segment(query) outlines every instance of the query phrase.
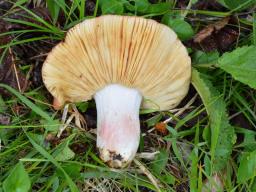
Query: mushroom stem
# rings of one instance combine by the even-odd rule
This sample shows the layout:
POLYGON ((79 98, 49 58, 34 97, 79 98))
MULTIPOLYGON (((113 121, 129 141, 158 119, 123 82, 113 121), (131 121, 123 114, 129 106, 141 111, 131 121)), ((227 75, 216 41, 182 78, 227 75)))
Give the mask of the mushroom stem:
POLYGON ((128 88, 117 84, 111 84, 96 93, 94 97, 96 102, 97 112, 97 146, 100 152, 100 156, 103 161, 108 163, 112 167, 119 168, 124 167, 131 162, 135 155, 138 148, 140 136, 140 130, 139 111, 142 97, 138 90, 132 88, 128 88))

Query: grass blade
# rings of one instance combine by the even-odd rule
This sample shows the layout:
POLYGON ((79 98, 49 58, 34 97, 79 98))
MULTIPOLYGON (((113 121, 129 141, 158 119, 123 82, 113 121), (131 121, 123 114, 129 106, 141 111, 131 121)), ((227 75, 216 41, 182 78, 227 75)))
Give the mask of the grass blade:
POLYGON ((39 145, 28 135, 26 131, 24 131, 28 138, 31 143, 36 150, 47 159, 52 163, 63 173, 70 188, 71 192, 79 192, 79 190, 75 184, 71 179, 69 176, 57 161, 43 148, 39 145))
POLYGON ((45 112, 40 108, 37 106, 24 96, 13 88, 9 86, 4 84, 0 84, 0 87, 7 89, 8 91, 14 95, 30 108, 32 110, 37 114, 48 121, 52 121, 52 118, 45 112))

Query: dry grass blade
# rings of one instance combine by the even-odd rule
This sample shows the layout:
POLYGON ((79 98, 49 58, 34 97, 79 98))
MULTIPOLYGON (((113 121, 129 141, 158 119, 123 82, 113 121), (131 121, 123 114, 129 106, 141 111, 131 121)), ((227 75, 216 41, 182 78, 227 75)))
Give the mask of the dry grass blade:
POLYGON ((159 183, 160 183, 150 172, 141 162, 136 159, 133 160, 133 161, 139 168, 148 178, 156 188, 157 192, 161 192, 161 188, 160 190, 159 183))

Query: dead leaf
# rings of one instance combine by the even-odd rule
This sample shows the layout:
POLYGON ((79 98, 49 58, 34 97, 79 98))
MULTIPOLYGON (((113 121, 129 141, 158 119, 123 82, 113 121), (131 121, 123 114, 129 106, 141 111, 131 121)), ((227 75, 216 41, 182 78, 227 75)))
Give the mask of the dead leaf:
POLYGON ((225 18, 221 20, 207 26, 197 33, 194 38, 194 42, 196 43, 200 43, 206 38, 213 34, 213 32, 216 33, 223 28, 228 24, 230 19, 229 17, 225 17, 225 18))
POLYGON ((232 44, 236 42, 239 35, 239 32, 231 28, 226 28, 228 27, 224 28, 223 28, 220 32, 215 35, 215 39, 218 45, 218 49, 224 51, 228 50, 232 44))
POLYGON ((214 192, 223 191, 223 183, 220 177, 216 172, 211 178, 211 180, 206 179, 204 182, 202 190, 202 192, 214 192))
POLYGON ((211 24, 207 26, 200 31, 196 34, 192 41, 187 41, 186 44, 189 48, 190 47, 197 49, 202 50, 205 52, 210 52, 216 50, 220 51, 222 52, 227 51, 230 49, 231 45, 235 43, 238 37, 239 33, 237 28, 231 27, 232 26, 227 24, 234 24, 236 21, 229 17, 226 17, 226 18, 211 24))
POLYGON ((77 154, 82 154, 86 152, 87 148, 88 148, 86 143, 73 143, 70 147, 72 150, 73 151, 77 154))

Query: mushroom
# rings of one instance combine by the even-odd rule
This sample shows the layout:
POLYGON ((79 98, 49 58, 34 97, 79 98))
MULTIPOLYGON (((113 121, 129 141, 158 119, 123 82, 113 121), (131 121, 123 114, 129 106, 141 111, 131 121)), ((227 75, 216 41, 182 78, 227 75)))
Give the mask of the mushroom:
POLYGON ((97 113, 97 146, 99 149, 101 159, 112 167, 119 168, 127 166, 133 159, 139 146, 140 134, 140 128, 139 113, 140 107, 161 110, 168 110, 177 106, 187 93, 190 84, 191 68, 191 61, 186 49, 177 36, 170 28, 153 20, 132 16, 121 16, 108 15, 86 20, 69 30, 64 41, 58 44, 49 54, 43 65, 42 71, 42 75, 45 85, 49 91, 58 100, 58 105, 62 105, 66 102, 77 102, 86 101, 94 98, 96 103, 97 113))

